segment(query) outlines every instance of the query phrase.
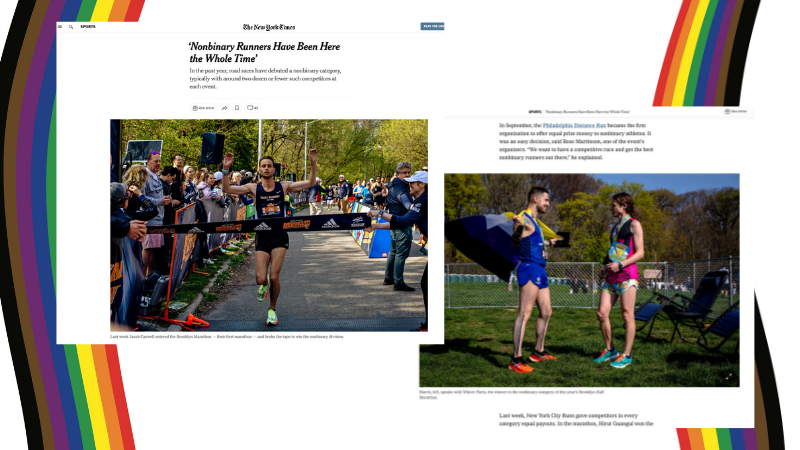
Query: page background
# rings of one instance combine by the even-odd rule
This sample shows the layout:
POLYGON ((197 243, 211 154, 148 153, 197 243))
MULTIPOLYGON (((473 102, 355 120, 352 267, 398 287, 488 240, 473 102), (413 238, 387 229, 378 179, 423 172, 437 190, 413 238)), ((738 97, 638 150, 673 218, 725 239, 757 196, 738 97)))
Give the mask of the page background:
MULTIPOLYGON (((756 153, 755 149, 785 147, 781 137, 770 133, 786 128, 792 124, 788 106, 796 99, 796 94, 787 96, 782 86, 791 86, 788 76, 793 73, 796 64, 787 59, 766 58, 791 34, 786 31, 792 29, 786 21, 793 15, 790 10, 796 7, 787 5, 779 10, 775 7, 769 8, 762 7, 756 25, 750 50, 742 97, 742 106, 756 106, 758 111, 757 119, 753 120, 752 134, 764 133, 763 139, 750 138, 742 143, 741 139, 736 139, 732 145, 739 145, 756 153), (762 32, 769 29, 769 34, 762 32)), ((593 89, 581 88, 569 93, 570 97, 587 99, 584 101, 576 101, 574 106, 586 107, 585 103, 597 102, 599 107, 606 107, 607 102, 618 93, 620 99, 629 98, 628 103, 621 101, 621 107, 646 106, 651 102, 663 54, 680 2, 664 2, 661 6, 647 5, 652 11, 659 10, 658 17, 663 18, 664 23, 660 26, 654 25, 638 28, 639 32, 635 34, 639 42, 647 42, 652 59, 648 65, 637 61, 632 68, 630 62, 622 61, 619 64, 632 69, 627 83, 616 83, 620 78, 612 72, 605 75, 603 79, 607 86, 617 86, 617 89, 609 89, 602 95, 595 91, 600 85, 595 85, 593 89)), ((790 251, 782 255, 770 251, 768 264, 746 264, 750 279, 757 287, 761 300, 760 306, 772 348, 773 355, 777 358, 773 361, 784 400, 783 412, 787 424, 792 417, 796 418, 796 411, 785 401, 797 392, 791 384, 781 383, 781 374, 789 374, 788 358, 780 359, 777 355, 788 354, 791 339, 786 328, 780 326, 779 316, 786 312, 786 306, 776 301, 766 301, 770 299, 779 299, 786 295, 785 290, 776 283, 759 282, 755 280, 767 280, 774 274, 771 268, 792 266, 794 262, 790 257, 790 251)), ((787 172, 789 167, 796 167, 796 157, 792 154, 788 154, 785 159, 781 159, 778 163, 767 161, 763 158, 755 159, 742 170, 742 197, 743 211, 783 211, 785 207, 781 192, 792 192, 792 178, 787 172), (764 195, 764 186, 768 186, 768 195, 764 195)), ((145 424, 148 411, 143 411, 134 406, 134 399, 148 397, 143 393, 152 388, 142 381, 140 385, 138 381, 151 373, 137 363, 139 348, 131 346, 119 346, 120 361, 129 402, 129 409, 133 423, 135 438, 143 449, 155 444, 169 443, 178 436, 165 436, 157 431, 151 432, 151 428, 145 424)), ((385 386, 393 386, 392 382, 399 382, 399 386, 408 386, 407 381, 411 374, 415 374, 418 357, 414 348, 404 346, 391 349, 393 365, 399 366, 404 374, 395 376, 367 371, 365 380, 382 379, 386 384, 379 387, 382 394, 386 392, 385 386)), ((487 428, 486 439, 500 430, 492 431, 493 417, 497 410, 489 408, 494 405, 490 402, 476 409, 491 411, 484 416, 467 410, 462 416, 441 421, 441 427, 466 430, 476 427, 487 428)), ((333 358, 318 355, 317 349, 304 348, 300 349, 280 349, 274 353, 273 360, 282 363, 296 361, 297 357, 293 350, 306 351, 313 354, 314 361, 327 363, 320 366, 328 368, 327 372, 350 368, 343 364, 343 360, 351 361, 358 358, 360 351, 349 354, 349 358, 333 358)), ((445 155, 450 155, 449 142, 450 136, 437 131, 432 118, 431 127, 431 165, 433 171, 438 167, 450 167, 458 158, 449 158, 445 155), (448 153, 444 153, 438 161, 434 155, 438 148, 448 148, 448 153)), ((634 23, 642 17, 642 10, 628 10, 620 7, 621 10, 607 11, 593 11, 592 15, 599 22, 615 24, 621 28, 630 23, 634 23)), ((416 421, 420 423, 430 423, 434 420, 441 420, 439 408, 449 410, 451 406, 444 406, 443 402, 433 405, 427 403, 408 405, 408 397, 400 394, 399 398, 408 410, 412 410, 416 421)), ((518 99, 520 95, 508 89, 497 92, 489 98, 477 98, 474 104, 481 105, 488 101, 502 100, 508 97, 525 101, 509 100, 507 105, 509 109, 527 109, 530 100, 540 101, 541 96, 518 99)), ((223 350, 219 367, 234 364, 242 368, 241 373, 265 371, 261 362, 253 368, 250 363, 231 360, 223 350)), ((242 388, 234 397, 233 410, 240 411, 245 415, 249 412, 263 414, 263 405, 253 405, 251 410, 246 407, 240 408, 242 395, 248 393, 242 388)), ((149 20, 150 14, 169 16, 177 11, 166 9, 161 5, 155 6, 153 2, 146 5, 142 20, 149 20)), ((341 427, 346 427, 348 422, 335 401, 329 401, 326 410, 335 412, 336 416, 332 420, 341 427)), ((297 379, 286 372, 291 369, 282 369, 278 372, 269 374, 280 384, 296 383, 297 379)), ((665 443, 665 448, 675 448, 674 430, 667 429, 656 432, 663 438, 656 441, 665 443)), ((198 348, 181 349, 189 359, 209 353, 218 353, 214 350, 202 351, 198 348)), ((107 119, 113 117, 106 114, 92 113, 103 118, 102 124, 97 130, 87 129, 88 133, 94 134, 94 131, 107 133, 107 119)), ((747 222, 747 217, 743 215, 742 234, 758 235, 754 227, 747 233, 747 226, 757 225, 752 218, 747 222)), ((185 374, 185 368, 176 367, 172 369, 168 362, 164 370, 166 378, 172 378, 168 375, 178 375, 185 374)), ((230 405, 232 400, 221 396, 216 392, 212 392, 211 399, 213 403, 230 405)), ((335 395, 312 388, 310 393, 317 393, 325 399, 338 400, 335 395)), ((365 438, 373 437, 373 431, 386 430, 381 424, 367 421, 368 424, 373 423, 375 427, 372 431, 365 431, 365 438)), ((367 343, 359 343, 367 346, 370 354, 380 353, 386 349, 379 345, 371 346, 367 343)), ((344 410, 359 417, 367 416, 360 407, 351 407, 344 410)), ((4 349, 2 359, 4 369, 11 366, 9 354, 4 349)), ((457 92, 470 92, 481 88, 478 82, 463 90, 453 89, 457 92)), ((461 111, 469 106, 454 100, 452 110, 461 111)), ((442 172, 433 172, 433 183, 438 182, 440 186, 443 181, 442 172)), ((548 55, 562 65, 569 65, 570 61, 561 61, 557 55, 548 55)), ((229 424, 233 429, 237 429, 232 419, 222 418, 223 424, 229 424)), ((519 18, 525 18, 531 10, 517 10, 519 18)), ((554 28, 559 22, 543 21, 539 25, 546 28, 549 22, 554 28)), ((448 27, 448 40, 452 39, 456 29, 448 27)), ((408 391, 411 396, 415 395, 416 385, 412 383, 408 391)), ((435 210, 437 200, 441 208, 441 197, 432 196, 435 210)), ((689 423, 683 426, 715 426, 710 424, 689 423)), ((545 90, 545 98, 552 98, 554 102, 558 102, 557 92, 548 97, 545 90)), ((480 17, 488 21, 494 16, 488 13, 480 17)), ((606 38, 591 37, 594 42, 603 42, 606 38)), ((508 70, 503 64, 496 71, 503 73, 508 70)), ((256 426, 261 423, 254 419, 251 424, 248 420, 245 424, 256 426)), ((6 371, 3 371, 3 387, 7 385, 6 371)), ((498 107, 496 111, 507 114, 508 109, 498 107)), ((454 432, 455 439, 464 439, 463 435, 454 432)), ((483 439, 474 440, 475 436, 469 435, 470 442, 478 442, 483 439)), ((569 106, 562 102, 551 105, 561 107, 569 106)), ((579 33, 576 38, 583 41, 587 38, 579 33)), ((467 37, 457 34, 461 41, 468 41, 467 37)), ((447 24, 455 22, 461 24, 456 20, 451 20, 448 14, 447 24)), ((316 380, 304 379, 308 384, 313 385, 316 380)), ((359 405, 358 401, 350 400, 349 405, 359 405)), ((507 58, 498 58, 498 66, 507 58)), ((796 248, 796 243, 789 243, 789 248, 796 248)), ((418 13, 414 12, 414 20, 418 22, 418 13)), ((610 42, 619 42, 620 36, 613 34, 618 37, 610 42)), ((106 144, 104 133, 101 148, 106 144)), ((592 172, 598 172, 602 170, 592 167, 592 172)), ((438 290, 432 284, 432 294, 438 290)), ((439 299, 441 299, 441 287, 438 287, 439 299)), ((213 368, 209 369, 213 375, 217 369, 213 368)), ((436 297, 432 296, 432 303, 436 303, 436 297)), ((623 5, 633 7, 633 2, 623 5)), ((432 259, 437 251, 431 251, 432 259)), ((743 342, 743 354, 747 354, 743 342)), ((438 235, 442 236, 440 224, 438 235)), ((210 442, 214 442, 215 437, 210 437, 210 442)), ((359 383, 349 382, 353 385, 359 386, 359 383)), ((337 430, 342 431, 339 427, 331 426, 337 430)), ((506 85, 513 86, 513 80, 506 85)), ((61 123, 64 116, 59 114, 61 123)), ((7 409, 3 407, 4 417, 7 409)), ((503 21, 509 18, 503 15, 503 21)), ((540 85, 549 85, 543 81, 540 85)), ((244 429, 249 430, 253 429, 245 426, 244 429)), ((458 97, 454 92, 451 97, 458 97)), ((504 429, 503 436, 508 436, 504 429)), ((506 41, 514 42, 513 38, 506 41)), ((285 366, 292 367, 292 363, 285 366)), ((405 387, 400 391, 407 391, 405 387)), ((374 422, 381 422, 377 418, 374 422)), ((383 426, 390 426, 384 422, 383 426)), ((431 260, 435 267, 436 262, 431 260)), ((359 399, 366 397, 355 397, 359 399)), ((759 154, 764 150, 759 150, 759 154)))

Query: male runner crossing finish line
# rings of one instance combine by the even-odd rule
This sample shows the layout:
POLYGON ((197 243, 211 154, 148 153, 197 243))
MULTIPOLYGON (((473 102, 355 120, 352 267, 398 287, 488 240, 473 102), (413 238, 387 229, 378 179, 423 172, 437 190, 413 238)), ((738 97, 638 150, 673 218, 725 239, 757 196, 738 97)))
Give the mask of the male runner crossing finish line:
POLYGON ((544 341, 548 323, 552 313, 548 279, 545 269, 547 253, 544 245, 551 245, 563 238, 544 239, 545 232, 537 218, 538 214, 544 213, 549 205, 549 192, 543 187, 533 187, 528 194, 528 207, 522 214, 514 217, 514 232, 511 238, 512 245, 517 248, 517 255, 520 262, 517 269, 518 282, 520 287, 519 310, 514 323, 513 334, 514 353, 509 368, 520 373, 529 373, 534 370, 525 363, 522 357, 522 344, 526 324, 531 315, 534 303, 538 305, 539 315, 536 321, 536 342, 534 350, 529 359, 534 362, 558 359, 544 351, 544 341))
MULTIPOLYGON (((223 182, 222 189, 224 193, 243 195, 252 194, 256 200, 256 214, 259 219, 268 219, 286 217, 286 210, 284 199, 286 193, 303 191, 313 186, 316 179, 317 150, 309 149, 310 172, 306 181, 298 182, 284 181, 276 182, 274 178, 275 162, 271 156, 263 156, 259 161, 260 183, 250 183, 244 186, 230 186, 228 174, 234 158, 232 153, 227 153, 223 161, 223 182)), ((270 303, 266 325, 278 325, 276 306, 280 291, 280 274, 285 255, 289 245, 288 233, 282 229, 269 229, 256 232, 256 280, 259 285, 258 300, 263 301, 269 293, 270 303)))

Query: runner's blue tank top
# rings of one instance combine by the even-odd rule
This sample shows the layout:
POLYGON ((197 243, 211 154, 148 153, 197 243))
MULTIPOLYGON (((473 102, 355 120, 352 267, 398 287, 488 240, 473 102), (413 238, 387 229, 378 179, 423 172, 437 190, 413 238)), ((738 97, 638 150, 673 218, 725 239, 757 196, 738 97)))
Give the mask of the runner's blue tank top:
POLYGON ((524 213, 524 218, 526 222, 532 222, 536 230, 529 236, 522 239, 520 245, 517 249, 517 255, 520 261, 525 263, 534 262, 542 266, 546 266, 546 260, 544 257, 543 253, 545 249, 544 244, 542 230, 534 218, 526 212, 524 213))

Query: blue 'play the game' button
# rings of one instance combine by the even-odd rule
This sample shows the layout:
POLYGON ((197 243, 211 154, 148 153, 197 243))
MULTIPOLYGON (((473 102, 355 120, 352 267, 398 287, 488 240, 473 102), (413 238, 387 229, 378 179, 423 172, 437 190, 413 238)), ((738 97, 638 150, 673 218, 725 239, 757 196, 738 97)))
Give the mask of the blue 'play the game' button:
POLYGON ((421 25, 421 30, 425 31, 436 30, 444 30, 444 22, 422 22, 421 25))

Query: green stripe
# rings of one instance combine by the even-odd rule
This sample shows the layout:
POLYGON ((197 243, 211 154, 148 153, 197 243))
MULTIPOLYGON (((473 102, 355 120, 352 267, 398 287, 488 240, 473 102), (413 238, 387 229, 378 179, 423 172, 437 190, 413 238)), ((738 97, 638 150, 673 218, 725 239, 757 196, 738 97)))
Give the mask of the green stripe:
POLYGON ((46 167, 46 195, 47 221, 53 283, 55 290, 56 284, 56 237, 57 233, 56 212, 56 199, 57 195, 56 186, 56 100, 54 102, 49 134, 46 167))
POLYGON ((84 449, 96 449, 95 444, 87 400, 85 394, 84 385, 77 353, 77 349, 75 345, 64 345, 65 354, 70 376, 77 414, 80 426, 83 445, 84 449))
POLYGON ((719 448, 721 450, 732 450, 732 444, 730 434, 730 430, 726 428, 717 428, 717 433, 719 448))
POLYGON ((708 37, 718 3, 718 0, 710 0, 703 22, 693 58, 687 85, 683 106, 693 106, 699 74, 708 37))
POLYGON ((75 21, 78 22, 90 22, 97 0, 83 0, 75 21))

